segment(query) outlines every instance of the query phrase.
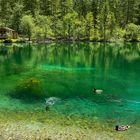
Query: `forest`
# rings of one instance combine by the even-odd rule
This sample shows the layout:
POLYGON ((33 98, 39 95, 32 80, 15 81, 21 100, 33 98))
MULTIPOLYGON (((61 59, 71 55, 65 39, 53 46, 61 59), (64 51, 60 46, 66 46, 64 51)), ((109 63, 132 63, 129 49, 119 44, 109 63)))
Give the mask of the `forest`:
POLYGON ((31 40, 53 40, 86 41, 112 41, 110 42, 119 41, 140 41, 140 0, 0 0, 0 27, 8 27, 13 29, 20 34, 21 37, 25 37, 31 40))

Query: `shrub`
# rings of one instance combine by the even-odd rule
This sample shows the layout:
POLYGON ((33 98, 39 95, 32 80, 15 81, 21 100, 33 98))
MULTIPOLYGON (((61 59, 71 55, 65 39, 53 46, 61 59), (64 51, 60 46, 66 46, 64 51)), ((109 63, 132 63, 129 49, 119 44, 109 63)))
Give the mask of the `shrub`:
POLYGON ((13 43, 11 39, 6 39, 2 42, 5 43, 13 43))
POLYGON ((26 43, 26 40, 24 39, 19 39, 15 40, 15 43, 26 43))
POLYGON ((113 33, 113 37, 112 35, 111 39, 116 40, 123 40, 126 33, 126 30, 121 28, 116 28, 113 33))
POLYGON ((138 25, 136 25, 132 23, 131 23, 126 26, 126 30, 125 39, 128 41, 139 41, 138 38, 139 40, 140 34, 140 26, 138 25))

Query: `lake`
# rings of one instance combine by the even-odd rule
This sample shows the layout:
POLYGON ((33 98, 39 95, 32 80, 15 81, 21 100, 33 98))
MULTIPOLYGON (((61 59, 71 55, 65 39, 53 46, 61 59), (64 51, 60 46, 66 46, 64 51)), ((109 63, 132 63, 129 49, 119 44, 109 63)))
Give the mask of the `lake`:
POLYGON ((50 44, 11 44, 0 45, 0 108, 1 114, 7 112, 18 112, 46 113, 46 106, 45 99, 48 100, 53 98, 60 100, 48 105, 48 111, 52 113, 56 113, 60 115, 87 119, 109 124, 111 128, 117 124, 123 125, 121 124, 134 126, 137 131, 140 124, 140 78, 139 74, 140 70, 140 43, 83 43, 54 43, 50 44), (98 95, 93 92, 93 88, 102 89, 104 93, 98 95))

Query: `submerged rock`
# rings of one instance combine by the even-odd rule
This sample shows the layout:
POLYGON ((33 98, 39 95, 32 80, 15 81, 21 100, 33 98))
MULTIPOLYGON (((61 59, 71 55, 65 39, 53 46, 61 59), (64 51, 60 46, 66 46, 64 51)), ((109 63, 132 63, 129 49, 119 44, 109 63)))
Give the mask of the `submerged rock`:
POLYGON ((47 107, 48 106, 50 106, 55 104, 56 103, 60 102, 62 100, 60 98, 54 97, 50 97, 45 99, 47 107))
POLYGON ((29 101, 32 100, 30 101, 36 100, 43 99, 45 95, 43 91, 42 85, 40 81, 41 80, 39 80, 35 78, 28 78, 30 79, 26 79, 21 81, 17 83, 17 85, 12 93, 9 94, 14 98, 21 99, 25 101, 29 101))

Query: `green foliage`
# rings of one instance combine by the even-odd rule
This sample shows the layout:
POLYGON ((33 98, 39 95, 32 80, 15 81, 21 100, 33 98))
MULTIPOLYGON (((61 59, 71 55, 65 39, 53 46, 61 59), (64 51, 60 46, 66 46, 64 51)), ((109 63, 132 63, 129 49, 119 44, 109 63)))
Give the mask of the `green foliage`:
POLYGON ((41 83, 38 79, 34 78, 31 78, 24 80, 18 83, 18 84, 15 90, 12 95, 13 98, 23 99, 25 100, 36 99, 40 99, 44 98, 45 95, 44 95, 41 85, 41 83))
POLYGON ((140 26, 136 25, 132 23, 131 23, 127 25, 126 28, 126 32, 125 37, 127 41, 139 41, 140 37, 140 26))
POLYGON ((9 25, 11 16, 11 12, 12 10, 10 1, 6 0, 0 0, 0 23, 1 21, 2 25, 7 26, 9 25))
POLYGON ((81 40, 101 41, 124 40, 130 41, 139 40, 139 36, 137 32, 137 25, 139 29, 140 23, 140 0, 116 0, 112 1, 108 0, 103 1, 93 0, 83 0, 79 1, 73 0, 16 0, 18 1, 12 0, 0 0, 0 26, 7 26, 12 28, 20 34, 24 35, 24 37, 28 37, 30 41, 33 38, 37 40, 46 40, 50 38, 60 39, 81 40), (132 25, 135 24, 136 26, 132 25))
POLYGON ((0 40, 0 43, 26 43, 27 40, 22 38, 17 38, 19 39, 4 39, 0 40))
POLYGON ((73 36, 74 33, 77 27, 77 25, 78 27, 80 23, 79 22, 77 18, 78 18, 78 13, 77 13, 74 11, 70 13, 67 13, 64 17, 64 22, 66 31, 66 35, 69 39, 72 35, 73 36))
POLYGON ((34 32, 34 37, 38 39, 45 39, 51 36, 53 36, 53 33, 51 27, 51 17, 49 16, 44 16, 38 15, 36 18, 36 26, 34 32))
POLYGON ((23 5, 22 5, 18 3, 16 3, 14 9, 12 11, 12 17, 10 22, 10 26, 19 33, 20 33, 20 24, 23 12, 23 5))
POLYGON ((7 39, 3 40, 3 43, 12 43, 14 42, 10 39, 7 39))
POLYGON ((117 41, 123 41, 124 39, 125 33, 126 35, 126 30, 118 27, 117 26, 114 30, 113 35, 111 38, 111 41, 114 41, 112 42, 117 41))
POLYGON ((24 11, 29 13, 30 14, 31 14, 34 18, 37 12, 38 14, 39 7, 39 3, 38 2, 40 1, 36 0, 22 0, 24 7, 24 11))
POLYGON ((34 27, 35 27, 34 22, 32 16, 28 15, 30 16, 26 15, 22 17, 21 22, 21 27, 22 33, 26 34, 24 35, 28 34, 27 35, 29 39, 29 42, 31 38, 33 33, 34 27))
POLYGON ((93 20, 93 16, 92 12, 89 12, 86 16, 86 33, 87 39, 91 39, 89 38, 92 37, 94 29, 93 20))
POLYGON ((0 27, 4 27, 4 24, 1 20, 0 23, 0 27))

